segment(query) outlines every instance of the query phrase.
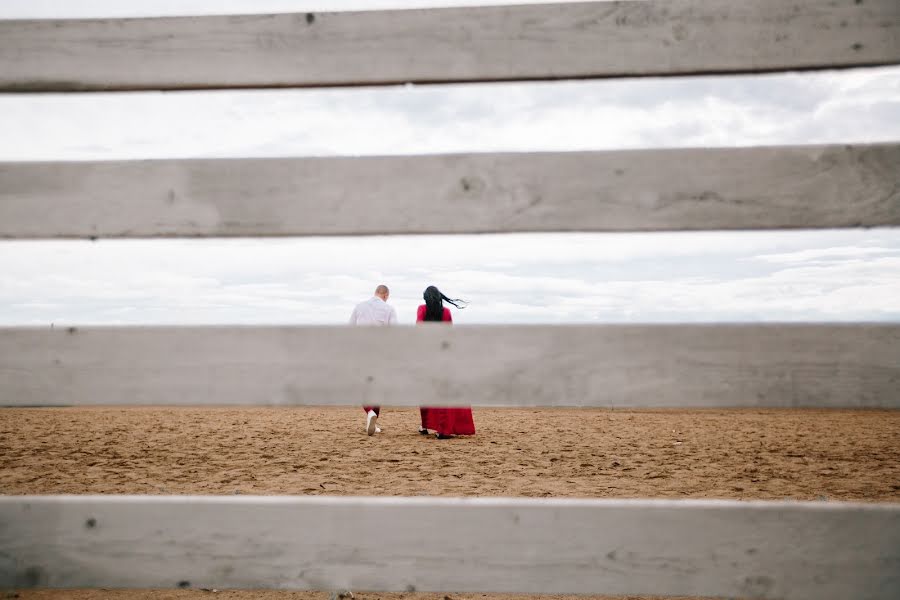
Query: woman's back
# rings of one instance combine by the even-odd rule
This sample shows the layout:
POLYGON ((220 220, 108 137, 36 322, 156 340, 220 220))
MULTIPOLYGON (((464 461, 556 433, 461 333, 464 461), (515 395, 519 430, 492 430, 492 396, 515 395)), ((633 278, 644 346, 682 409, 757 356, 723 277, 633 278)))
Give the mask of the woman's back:
MULTIPOLYGON (((427 306, 425 304, 418 306, 416 322, 424 322, 427 310, 427 306)), ((452 322, 452 317, 451 313, 449 309, 443 306, 442 322, 452 322)))

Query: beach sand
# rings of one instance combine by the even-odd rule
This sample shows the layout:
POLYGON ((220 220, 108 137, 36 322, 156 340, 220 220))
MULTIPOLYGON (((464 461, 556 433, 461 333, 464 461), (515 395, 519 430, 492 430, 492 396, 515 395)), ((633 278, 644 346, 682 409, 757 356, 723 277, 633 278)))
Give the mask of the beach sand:
MULTIPOLYGON (((752 410, 475 409, 476 437, 439 440, 417 434, 418 410, 386 407, 379 422, 384 432, 369 438, 363 430, 364 414, 361 408, 91 408, 0 409, 0 492, 7 494, 230 494, 502 496, 610 498, 699 498, 900 501, 900 411, 752 410)), ((238 600, 327 599, 323 592, 231 591, 169 590, 140 591, 86 590, 26 590, 7 593, 8 597, 54 600, 226 598, 238 600)), ((472 594, 355 594, 358 600, 377 598, 418 600, 517 599, 528 597, 472 594)))

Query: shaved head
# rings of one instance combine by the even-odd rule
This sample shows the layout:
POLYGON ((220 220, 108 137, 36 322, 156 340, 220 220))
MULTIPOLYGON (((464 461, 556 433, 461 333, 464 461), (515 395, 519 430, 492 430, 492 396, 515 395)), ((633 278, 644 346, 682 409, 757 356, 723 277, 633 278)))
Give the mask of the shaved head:
POLYGON ((383 284, 381 284, 376 287, 375 296, 380 297, 383 301, 387 301, 389 294, 389 290, 387 286, 383 284))

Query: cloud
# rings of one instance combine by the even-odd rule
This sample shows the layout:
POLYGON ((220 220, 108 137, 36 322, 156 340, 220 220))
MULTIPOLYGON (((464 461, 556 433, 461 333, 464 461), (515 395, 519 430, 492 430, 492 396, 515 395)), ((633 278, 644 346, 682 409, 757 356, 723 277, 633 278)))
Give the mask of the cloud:
POLYGON ((789 264, 806 263, 813 261, 855 258, 884 254, 900 254, 900 250, 895 248, 847 246, 843 247, 823 248, 814 248, 787 253, 777 254, 766 254, 755 257, 755 259, 774 263, 785 263, 789 264))
POLYGON ((0 160, 63 160, 310 155, 383 155, 460 152, 570 150, 664 147, 708 147, 822 143, 858 143, 900 139, 900 67, 866 69, 867 77, 856 71, 748 76, 376 88, 67 95, 0 95, 0 160))
POLYGON ((282 239, 272 240, 153 240, 81 242, 4 242, 0 254, 0 324, 55 323, 280 323, 343 324, 354 304, 366 298, 378 283, 388 283, 402 322, 411 323, 425 285, 436 284, 451 296, 470 300, 472 306, 455 316, 458 323, 674 322, 814 320, 900 320, 900 230, 865 231, 660 233, 656 234, 543 234, 282 239))

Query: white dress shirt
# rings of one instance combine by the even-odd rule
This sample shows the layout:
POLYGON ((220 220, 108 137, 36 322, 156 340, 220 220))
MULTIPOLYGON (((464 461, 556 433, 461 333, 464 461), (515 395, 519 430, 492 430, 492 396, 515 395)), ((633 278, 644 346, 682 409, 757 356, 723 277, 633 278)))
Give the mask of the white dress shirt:
POLYGON ((377 296, 374 296, 368 300, 357 305, 353 311, 349 323, 352 325, 361 325, 380 326, 393 325, 397 323, 397 317, 395 309, 377 296))

